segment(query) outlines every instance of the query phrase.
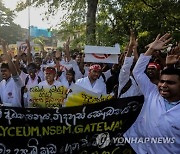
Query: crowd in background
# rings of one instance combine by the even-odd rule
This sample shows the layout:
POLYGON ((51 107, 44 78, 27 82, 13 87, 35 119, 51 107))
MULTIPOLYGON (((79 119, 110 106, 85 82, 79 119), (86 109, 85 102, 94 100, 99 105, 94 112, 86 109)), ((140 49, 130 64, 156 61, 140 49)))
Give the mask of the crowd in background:
POLYGON ((71 54, 70 53, 70 40, 68 39, 64 46, 64 51, 55 50, 48 53, 44 51, 31 55, 31 47, 29 41, 26 41, 27 45, 27 52, 25 53, 19 49, 18 53, 15 57, 11 57, 8 53, 8 51, 5 40, 0 41, 3 48, 3 53, 0 58, 1 69, 0 80, 0 97, 2 106, 21 107, 29 107, 31 97, 28 90, 36 85, 49 88, 53 86, 63 86, 70 90, 73 83, 95 93, 102 94, 110 94, 117 98, 121 98, 144 95, 144 104, 140 113, 135 122, 127 131, 124 135, 126 137, 175 137, 175 143, 171 144, 153 144, 149 143, 130 144, 136 153, 158 153, 162 152, 167 153, 180 153, 180 120, 178 119, 180 111, 180 42, 169 46, 172 39, 170 34, 166 34, 162 36, 158 35, 155 40, 146 47, 148 51, 139 55, 138 46, 138 42, 131 30, 130 40, 124 51, 119 54, 119 63, 117 64, 88 63, 84 62, 84 55, 81 51, 71 54))

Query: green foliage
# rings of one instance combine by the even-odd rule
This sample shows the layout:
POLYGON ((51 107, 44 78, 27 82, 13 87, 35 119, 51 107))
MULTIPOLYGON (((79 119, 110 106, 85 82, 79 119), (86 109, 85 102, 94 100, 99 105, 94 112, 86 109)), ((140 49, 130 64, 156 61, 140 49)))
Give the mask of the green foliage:
POLYGON ((45 44, 44 37, 36 37, 38 38, 34 38, 33 41, 35 44, 39 44, 41 46, 45 46, 45 44))
POLYGON ((14 43, 16 43, 16 41, 21 40, 22 40, 23 36, 21 27, 20 26, 15 24, 13 21, 15 14, 10 9, 6 8, 2 2, 1 0, 0 2, 0 38, 2 38, 8 42, 9 44, 14 43))
POLYGON ((25 39, 22 32, 22 28, 20 26, 13 23, 12 23, 8 26, 1 26, 0 29, 0 37, 7 41, 9 44, 14 44, 18 41, 23 41, 21 40, 25 39))
MULTIPOLYGON (((98 9, 96 15, 96 44, 99 45, 111 46, 117 43, 122 45, 126 44, 129 38, 129 30, 133 29, 135 33, 139 40, 139 45, 141 49, 155 38, 157 34, 161 33, 162 34, 168 32, 172 33, 173 37, 178 41, 180 41, 179 33, 180 31, 180 13, 179 15, 180 5, 179 0, 98 0, 98 9)), ((51 14, 55 14, 58 8, 63 8, 61 9, 67 10, 67 14, 64 16, 63 21, 60 25, 59 33, 65 41, 69 36, 73 36, 74 40, 73 39, 72 45, 74 48, 78 44, 84 45, 87 37, 86 32, 86 28, 87 19, 86 17, 88 8, 88 4, 89 0, 48 0, 50 1, 42 0, 32 0, 30 5, 36 6, 41 6, 45 4, 49 5, 46 15, 51 14), (80 33, 78 37, 76 37, 76 33, 80 33)), ((29 4, 18 5, 21 9, 29 4)))
POLYGON ((0 26, 7 26, 12 23, 14 16, 13 12, 9 9, 5 7, 3 3, 2 2, 1 0, 0 3, 0 26))

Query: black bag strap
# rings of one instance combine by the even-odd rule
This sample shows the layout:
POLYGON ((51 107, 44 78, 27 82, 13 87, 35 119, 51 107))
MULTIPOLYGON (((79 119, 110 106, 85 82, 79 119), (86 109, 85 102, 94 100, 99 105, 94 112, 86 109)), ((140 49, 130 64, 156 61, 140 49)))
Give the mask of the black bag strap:
POLYGON ((29 76, 27 76, 25 80, 25 86, 26 86, 29 80, 29 76))
POLYGON ((2 104, 3 104, 1 100, 1 97, 0 100, 0 107, 1 105, 2 104))
POLYGON ((37 80, 39 84, 41 81, 41 79, 39 75, 38 77, 38 80, 37 80))
POLYGON ((126 92, 127 92, 127 90, 131 87, 132 83, 132 79, 131 81, 130 77, 128 81, 122 89, 119 95, 119 97, 126 92))
MULTIPOLYGON (((25 86, 26 86, 29 80, 29 76, 27 76, 25 80, 25 86)), ((41 79, 38 75, 38 79, 37 80, 39 84, 41 81, 41 79)))

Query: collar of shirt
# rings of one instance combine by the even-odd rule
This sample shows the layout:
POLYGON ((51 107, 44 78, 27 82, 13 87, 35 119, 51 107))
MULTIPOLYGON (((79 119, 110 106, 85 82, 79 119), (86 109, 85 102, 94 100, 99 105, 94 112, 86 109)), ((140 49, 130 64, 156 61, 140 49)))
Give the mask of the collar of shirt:
POLYGON ((166 110, 166 111, 170 109, 180 103, 180 100, 174 102, 170 102, 165 99, 164 99, 166 110))
POLYGON ((11 79, 11 76, 8 80, 6 80, 5 84, 6 82, 6 86, 7 84, 11 79))

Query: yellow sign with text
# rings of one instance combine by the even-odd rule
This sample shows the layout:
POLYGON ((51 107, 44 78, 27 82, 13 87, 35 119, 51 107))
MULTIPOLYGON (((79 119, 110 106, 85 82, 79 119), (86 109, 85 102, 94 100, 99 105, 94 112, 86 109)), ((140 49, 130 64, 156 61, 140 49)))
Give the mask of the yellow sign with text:
POLYGON ((72 88, 72 93, 69 94, 67 98, 67 100, 65 104, 65 106, 69 107, 72 106, 78 106, 83 105, 92 104, 104 101, 110 100, 112 97, 112 95, 101 95, 94 93, 79 86, 75 85, 72 88))
POLYGON ((30 95, 31 97, 30 101, 31 107, 49 108, 57 108, 61 107, 64 102, 65 97, 66 99, 67 88, 63 86, 58 87, 54 86, 50 87, 52 88, 47 88, 36 86, 32 88, 30 88, 30 95))

